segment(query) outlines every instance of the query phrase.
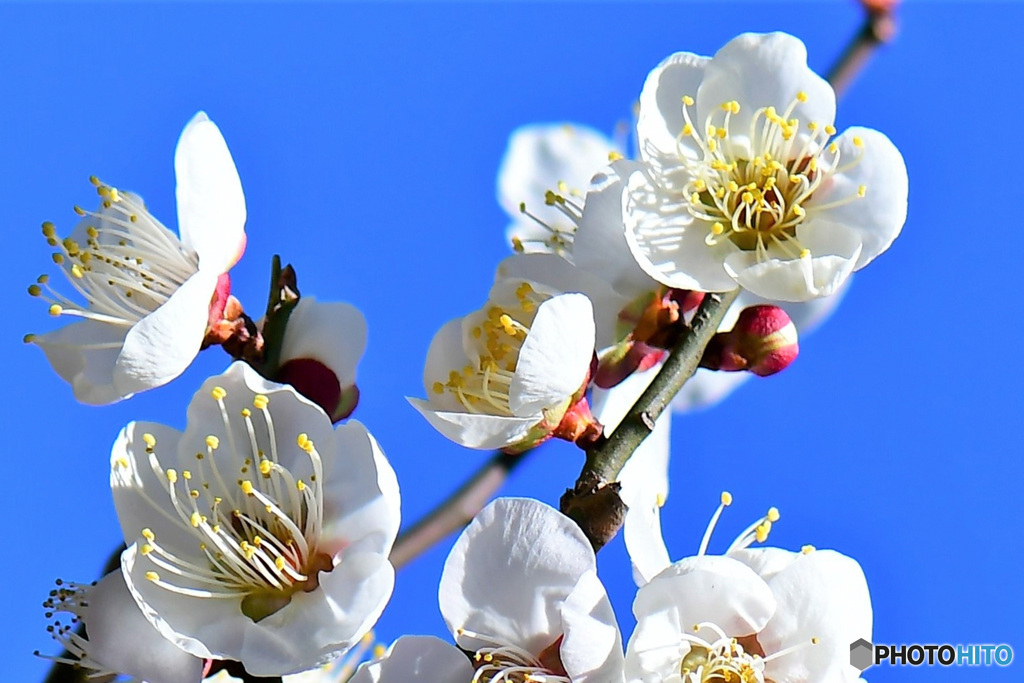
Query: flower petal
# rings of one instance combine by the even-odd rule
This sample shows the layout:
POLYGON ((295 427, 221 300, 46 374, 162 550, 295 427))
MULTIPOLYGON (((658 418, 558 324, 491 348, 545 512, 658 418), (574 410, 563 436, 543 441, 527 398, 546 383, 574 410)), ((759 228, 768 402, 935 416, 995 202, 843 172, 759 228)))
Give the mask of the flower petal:
POLYGON ((122 393, 133 393, 163 385, 180 375, 191 363, 199 351, 207 329, 210 305, 217 283, 217 273, 201 270, 192 276, 161 306, 134 325, 125 337, 124 345, 114 370, 114 386, 122 393))
POLYGON ((867 190, 865 196, 836 207, 823 210, 819 215, 831 222, 840 223, 858 232, 863 247, 854 270, 859 270, 888 248, 901 231, 907 216, 908 180, 905 162, 900 152, 884 134, 868 128, 853 127, 846 130, 835 141, 839 149, 841 167, 848 166, 847 170, 835 174, 808 202, 807 211, 813 215, 815 206, 856 197, 861 186, 867 190), (862 150, 853 143, 858 137, 863 145, 862 150), (862 158, 857 162, 851 161, 862 154, 862 158))
POLYGON ((446 561, 440 582, 439 599, 442 615, 460 647, 472 650, 488 645, 460 631, 462 629, 493 638, 501 644, 515 645, 537 655, 563 634, 560 608, 583 574, 595 569, 596 561, 590 544, 574 521, 554 509, 535 500, 518 498, 499 498, 483 509, 457 539, 446 561))
MULTIPOLYGON (((835 294, 797 303, 772 301, 755 296, 748 291, 742 291, 727 313, 719 329, 725 331, 731 330, 743 308, 754 305, 770 303, 778 305, 786 311, 802 338, 827 319, 845 296, 853 279, 851 274, 835 294)), ((706 409, 719 403, 753 375, 746 372, 720 372, 699 368, 694 375, 675 396, 672 403, 673 412, 686 412, 706 409)))
POLYGON ((694 375, 675 396, 672 403, 672 411, 681 413, 706 409, 716 405, 727 397, 732 391, 751 377, 753 373, 743 372, 722 372, 705 369, 698 369, 694 375))
MULTIPOLYGON (((641 586, 672 564, 661 532, 660 509, 669 495, 668 466, 670 447, 671 413, 666 412, 659 417, 651 434, 644 439, 619 473, 620 495, 627 508, 623 529, 623 536, 633 567, 634 580, 641 586)), ((610 434, 657 375, 662 366, 658 365, 641 373, 635 373, 609 391, 595 388, 593 392, 593 414, 604 425, 606 434, 610 434)))
POLYGON ((656 160, 660 157, 678 157, 677 139, 684 127, 682 96, 696 97, 709 59, 687 52, 678 52, 665 59, 648 74, 639 98, 639 112, 637 122, 638 147, 641 157, 647 161, 656 160))
POLYGON ((174 458, 182 435, 178 431, 157 423, 131 422, 122 430, 112 448, 110 463, 110 481, 115 507, 126 544, 131 544, 142 538, 142 529, 150 529, 160 540, 160 545, 176 550, 192 551, 196 544, 196 537, 185 531, 172 505, 168 491, 169 485, 165 472, 168 465, 176 465, 174 458), (157 453, 165 460, 157 463, 157 453), (148 443, 154 444, 151 449, 148 443))
POLYGON ((101 664, 107 669, 153 683, 194 683, 201 679, 204 662, 180 649, 151 626, 141 612, 126 585, 121 570, 117 569, 103 578, 87 592, 88 604, 86 616, 89 658, 101 664))
POLYGON ((429 347, 424 368, 423 382, 428 400, 423 403, 428 403, 432 411, 438 410, 460 412, 465 412, 465 407, 460 404, 454 395, 446 391, 439 394, 433 390, 434 384, 440 382, 443 386, 449 379, 449 374, 453 371, 459 371, 470 362, 463 345, 463 318, 456 318, 443 325, 433 338, 429 347))
POLYGON ((394 642, 381 659, 361 665, 348 683, 465 683, 473 678, 474 670, 465 654, 455 647, 435 637, 429 636, 403 636, 394 642))
POLYGON ((624 680, 623 675, 624 660, 621 637, 614 612, 604 587, 594 570, 588 570, 583 574, 562 605, 560 611, 564 636, 559 651, 561 662, 573 683, 613 683, 624 680))
POLYGON ((593 306, 584 294, 570 293, 553 297, 539 306, 530 330, 521 348, 509 392, 509 404, 513 413, 518 416, 531 414, 561 403, 578 392, 587 378, 595 347, 595 328, 593 306))
MULTIPOLYGON (((298 434, 305 434, 322 453, 337 453, 335 433, 332 423, 323 410, 288 386, 271 382, 260 375, 245 362, 236 361, 222 374, 207 379, 191 400, 187 412, 187 427, 178 446, 178 466, 183 470, 195 466, 197 453, 206 452, 208 436, 216 436, 226 460, 233 465, 232 452, 240 459, 248 457, 257 462, 259 453, 253 453, 247 423, 239 417, 244 408, 254 412, 252 423, 262 443, 269 443, 269 431, 254 404, 255 397, 259 394, 268 398, 268 411, 272 413, 274 437, 273 445, 277 461, 297 478, 308 478, 312 471, 309 455, 297 445, 298 434), (215 388, 224 389, 223 410, 212 395, 215 388)), ((324 478, 328 480, 344 472, 344 465, 335 458, 323 458, 324 478)))
POLYGON ((563 258, 552 254, 524 254, 507 257, 499 265, 496 272, 496 280, 522 280, 541 285, 545 288, 558 292, 567 293, 577 292, 586 295, 592 303, 595 323, 596 344, 599 349, 615 343, 615 330, 619 313, 630 301, 618 293, 594 271, 588 271, 574 265, 563 258))
POLYGON ((114 387, 114 369, 126 335, 129 328, 88 320, 84 320, 63 327, 49 333, 34 335, 31 341, 42 349, 55 372, 72 386, 75 397, 80 402, 92 405, 105 405, 130 397, 131 393, 124 394, 114 387))
POLYGON ((795 561, 801 557, 801 553, 794 552, 774 547, 741 548, 729 553, 728 556, 739 561, 753 569, 763 580, 769 582, 779 573, 787 568, 795 561))
POLYGON ((389 554, 400 525, 400 500, 397 478, 376 440, 360 422, 352 420, 336 429, 336 455, 324 454, 325 463, 332 463, 330 470, 325 467, 324 496, 324 525, 320 544, 328 546, 333 542, 344 548, 344 552, 375 552, 385 558, 389 554))
POLYGON ((800 302, 836 293, 852 272, 861 251, 860 235, 848 227, 818 219, 800 225, 797 229, 797 239, 812 255, 804 258, 793 258, 770 249, 769 257, 759 262, 756 252, 736 252, 726 257, 725 268, 737 283, 757 296, 776 301, 800 302))
POLYGON ((335 373, 341 387, 351 386, 355 382, 357 366, 366 348, 367 328, 365 318, 359 309, 345 302, 320 302, 311 296, 303 296, 290 314, 281 349, 281 363, 300 358, 314 359, 322 363, 335 373))
POLYGON ((629 161, 620 161, 606 168, 594 178, 594 188, 588 192, 584 209, 574 241, 572 250, 574 262, 582 269, 601 277, 625 298, 631 300, 658 287, 658 283, 640 268, 629 249, 624 230, 622 208, 624 181, 634 172, 642 168, 641 164, 629 161))
POLYGON ((722 264, 728 255, 739 250, 728 240, 720 240, 713 246, 707 246, 705 239, 711 229, 664 195, 663 191, 656 187, 645 172, 635 172, 629 177, 623 197, 623 221, 627 243, 640 268, 656 281, 672 288, 705 291, 729 291, 737 287, 722 264))
POLYGON ((713 641, 719 638, 711 629, 694 630, 695 625, 707 622, 717 625, 727 636, 738 637, 759 632, 770 619, 777 606, 769 586, 747 566, 731 558, 720 556, 699 556, 687 558, 675 563, 638 590, 633 609, 638 623, 627 647, 626 669, 627 679, 656 683, 678 674, 680 661, 689 651, 689 645, 680 635, 685 632, 713 641))
POLYGON ((199 255, 201 269, 208 270, 217 275, 227 271, 238 259, 245 244, 244 228, 246 217, 244 194, 233 160, 218 127, 202 112, 198 112, 185 126, 179 139, 175 154, 176 189, 179 230, 182 242, 199 255))
POLYGON ((660 506, 656 500, 644 500, 629 506, 623 525, 623 537, 632 565, 634 581, 638 587, 645 585, 654 577, 670 565, 671 561, 663 536, 660 519, 660 506))
MULTIPOLYGON (((741 110, 730 119, 730 138, 734 144, 741 138, 749 139, 750 124, 759 109, 773 106, 781 116, 797 118, 805 124, 813 121, 822 127, 833 124, 835 117, 835 94, 830 84, 808 68, 806 48, 799 39, 784 33, 747 33, 732 39, 717 52, 705 68, 704 78, 696 95, 696 112, 695 125, 702 125, 708 116, 721 113, 721 104, 734 100, 741 104, 741 110), (785 112, 801 92, 806 95, 806 102, 800 102, 789 116, 785 112)), ((804 138, 808 133, 807 125, 802 125, 797 135, 804 138)))
POLYGON ((260 676, 273 676, 299 672, 321 665, 358 642, 380 615, 392 591, 395 572, 385 558, 369 553, 353 555, 330 571, 320 573, 320 587, 310 592, 297 591, 285 607, 258 622, 242 614, 236 600, 186 599, 147 580, 145 574, 151 569, 132 545, 122 554, 122 567, 128 587, 142 611, 163 636, 193 655, 204 658, 231 659, 242 662, 249 674, 260 676))
POLYGON ((525 203, 529 212, 552 225, 568 224, 566 217, 556 208, 545 203, 545 192, 551 191, 559 192, 559 183, 564 183, 569 191, 575 190, 581 199, 594 173, 608 163, 609 153, 620 151, 608 137, 589 127, 577 124, 558 123, 554 124, 535 124, 518 127, 511 135, 497 175, 498 201, 512 218, 520 216, 520 204, 525 203))
POLYGON ((715 624, 729 636, 742 636, 760 632, 776 610, 776 601, 769 586, 749 567, 729 557, 706 555, 686 558, 675 563, 638 590, 633 609, 639 622, 648 615, 667 609, 678 610, 679 623, 691 631, 694 624, 709 622, 715 624))
POLYGON ((523 439, 531 429, 544 418, 541 414, 525 417, 508 417, 438 410, 432 403, 421 399, 407 397, 408 402, 436 429, 452 441, 469 448, 489 450, 507 447, 523 439))
POLYGON ((872 612, 868 588, 861 568, 855 560, 831 550, 817 550, 798 557, 770 580, 769 584, 778 604, 775 614, 758 636, 758 640, 768 654, 818 639, 817 645, 810 645, 768 662, 765 671, 767 678, 794 683, 815 683, 821 681, 857 679, 858 671, 849 664, 849 644, 861 638, 872 639, 872 612))

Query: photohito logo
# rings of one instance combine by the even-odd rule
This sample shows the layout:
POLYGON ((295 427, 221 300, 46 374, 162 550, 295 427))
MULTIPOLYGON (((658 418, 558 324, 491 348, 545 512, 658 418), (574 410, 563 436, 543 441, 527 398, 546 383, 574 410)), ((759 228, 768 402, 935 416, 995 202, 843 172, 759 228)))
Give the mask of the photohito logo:
POLYGON ((850 644, 850 664, 862 671, 873 665, 878 665, 887 661, 889 665, 930 666, 1008 666, 1013 660, 1013 650, 1008 644, 956 644, 945 644, 875 645, 865 639, 860 639, 850 644))

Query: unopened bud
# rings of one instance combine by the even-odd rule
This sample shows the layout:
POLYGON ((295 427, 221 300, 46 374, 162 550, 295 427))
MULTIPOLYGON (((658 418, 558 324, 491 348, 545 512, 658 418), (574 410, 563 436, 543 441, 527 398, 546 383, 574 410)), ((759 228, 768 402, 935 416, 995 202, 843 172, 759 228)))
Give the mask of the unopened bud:
POLYGON ((279 382, 292 385, 295 390, 321 407, 333 421, 337 422, 349 416, 355 409, 359 399, 359 391, 355 384, 342 388, 336 375, 329 367, 317 360, 309 358, 296 358, 288 361, 281 365, 273 379, 279 382))
POLYGON ((785 310, 771 305, 758 305, 743 309, 733 329, 728 332, 716 334, 706 348, 701 361, 701 367, 725 371, 747 370, 761 376, 769 376, 786 368, 798 355, 798 337, 796 329, 785 310))

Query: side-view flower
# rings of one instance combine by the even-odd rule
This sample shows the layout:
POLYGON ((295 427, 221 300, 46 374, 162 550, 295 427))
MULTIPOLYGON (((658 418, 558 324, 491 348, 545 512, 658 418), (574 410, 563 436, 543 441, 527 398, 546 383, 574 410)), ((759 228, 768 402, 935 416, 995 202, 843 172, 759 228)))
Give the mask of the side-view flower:
POLYGON ((49 333, 25 336, 27 341, 40 345, 56 372, 71 384, 77 399, 88 404, 108 404, 171 381, 185 370, 200 350, 209 324, 220 317, 231 289, 227 272, 244 251, 246 210, 241 184, 233 161, 217 126, 201 111, 183 129, 175 153, 179 238, 148 212, 141 197, 92 179, 102 202, 96 212, 75 207, 82 219, 67 238, 61 239, 50 221, 43 224, 43 235, 54 249, 53 260, 86 303, 77 303, 52 288, 45 274, 28 291, 48 302, 50 315, 75 317, 83 319, 49 333))
POLYGON ((90 678, 123 674, 152 683, 197 683, 202 676, 204 662, 174 645, 148 623, 127 588, 121 570, 116 570, 91 586, 60 581, 44 603, 49 619, 61 613, 71 615, 69 620, 55 619, 49 630, 54 639, 66 649, 67 656, 52 658, 84 670, 90 678), (78 634, 75 629, 80 623, 85 625, 86 635, 78 634))
POLYGON ((595 330, 593 305, 585 295, 573 292, 563 294, 527 280, 499 277, 491 290, 486 306, 470 315, 450 321, 436 334, 429 348, 423 377, 428 399, 407 399, 440 433, 469 448, 517 451, 527 449, 550 437, 581 399, 588 383, 594 351, 595 330))
POLYGON ((399 525, 399 497, 395 476, 374 438, 355 420, 334 429, 323 411, 288 386, 268 382, 243 363, 234 363, 224 374, 208 379, 190 403, 185 433, 154 423, 129 423, 114 445, 111 457, 111 485, 126 544, 121 564, 128 587, 146 618, 167 638, 196 657, 239 660, 250 674, 265 676, 300 672, 328 661, 354 646, 375 623, 391 594, 395 573, 387 559, 399 525))

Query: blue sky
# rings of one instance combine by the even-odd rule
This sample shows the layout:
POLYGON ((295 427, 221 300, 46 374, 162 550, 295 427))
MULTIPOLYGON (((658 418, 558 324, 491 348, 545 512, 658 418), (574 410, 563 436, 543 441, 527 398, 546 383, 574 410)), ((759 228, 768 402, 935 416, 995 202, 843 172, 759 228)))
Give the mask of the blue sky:
MULTIPOLYGON (((648 70, 675 50, 710 54, 740 31, 786 30, 806 41, 812 67, 824 72, 860 24, 854 3, 714 4, 238 4, 0 5, 0 61, 5 99, 0 112, 0 179, 9 194, 4 225, 6 323, 0 341, 9 379, 2 424, 7 473, 7 598, 1 630, 9 680, 40 680, 46 667, 31 650, 51 650, 40 603, 56 578, 90 581, 120 538, 107 485, 109 445, 128 420, 149 418, 182 428, 188 399, 205 377, 224 369, 228 357, 213 349, 172 385, 102 410, 81 406, 22 335, 52 328, 43 304, 23 292, 51 264, 38 224, 51 219, 66 232, 74 223, 73 205, 94 202, 89 174, 144 196, 154 215, 175 226, 173 150, 179 130, 198 108, 221 126, 238 166, 248 202, 248 252, 232 273, 235 293, 255 311, 262 306, 272 253, 295 265, 303 292, 358 305, 369 321, 369 347, 358 374, 363 399, 356 416, 377 434, 402 483, 404 519, 413 521, 487 457, 449 444, 407 405, 404 395, 420 395, 422 362, 435 329, 482 304, 496 264, 506 254, 505 219, 494 197, 495 175, 509 132, 527 122, 576 121, 609 131, 628 114, 648 70)), ((857 123, 882 130, 902 149, 910 175, 910 213, 903 235, 855 283, 835 317, 802 344, 801 358, 780 377, 752 381, 714 410, 676 418, 671 494, 663 522, 674 557, 694 553, 722 488, 736 500, 720 524, 713 551, 773 504, 783 512, 770 540, 783 547, 834 547, 861 561, 873 595, 876 643, 1006 643, 1024 648, 1020 579, 1022 498, 1021 296, 1017 207, 1024 205, 1024 192, 1013 169, 1022 149, 1023 103, 1015 69, 1024 61, 1020 5, 910 2, 902 8, 899 40, 879 53, 839 106, 838 128, 857 123)), ((394 597, 377 631, 384 641, 405 633, 444 633, 435 592, 449 540, 400 573, 394 597)), ((569 447, 551 446, 533 455, 505 489, 553 503, 579 472, 582 457, 569 447)), ((633 589, 620 540, 599 555, 600 568, 627 633, 633 589)), ((869 670, 871 680, 1012 680, 1010 670, 869 670)))

